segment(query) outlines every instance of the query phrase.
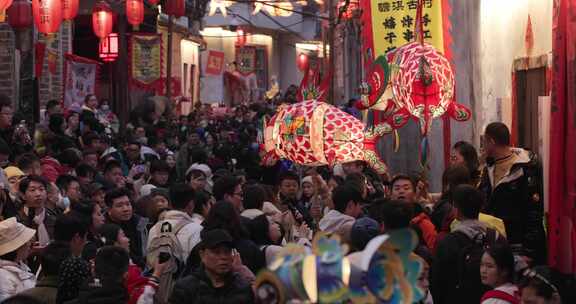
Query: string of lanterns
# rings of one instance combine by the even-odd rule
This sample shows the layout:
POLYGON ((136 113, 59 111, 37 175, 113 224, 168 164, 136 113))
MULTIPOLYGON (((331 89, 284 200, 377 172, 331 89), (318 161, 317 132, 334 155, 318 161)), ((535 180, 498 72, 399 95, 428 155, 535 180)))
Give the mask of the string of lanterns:
MULTIPOLYGON (((15 28, 19 28, 31 26, 32 19, 39 32, 46 35, 50 35, 59 31, 60 26, 63 21, 71 21, 77 16, 79 7, 79 0, 31 0, 0 0, 0 22, 4 22, 3 15, 8 14, 8 23, 15 28)), ((114 13, 106 1, 100 0, 95 5, 92 12, 93 29, 96 36, 103 39, 109 35, 113 27, 114 13)), ((125 0, 125 6, 128 23, 135 27, 141 24, 144 19, 144 0, 125 0)), ((177 17, 181 17, 185 15, 186 0, 166 0, 165 3, 164 13, 177 17)), ((157 5, 160 0, 146 0, 152 5, 157 5)))

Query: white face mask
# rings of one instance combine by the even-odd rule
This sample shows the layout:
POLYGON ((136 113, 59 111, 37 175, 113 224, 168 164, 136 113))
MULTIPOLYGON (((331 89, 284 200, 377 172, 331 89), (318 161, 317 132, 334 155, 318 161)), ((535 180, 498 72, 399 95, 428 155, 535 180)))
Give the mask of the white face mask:
POLYGON ((68 209, 70 205, 70 201, 68 197, 63 197, 59 192, 58 194, 58 199, 56 205, 60 208, 64 209, 64 210, 68 209))

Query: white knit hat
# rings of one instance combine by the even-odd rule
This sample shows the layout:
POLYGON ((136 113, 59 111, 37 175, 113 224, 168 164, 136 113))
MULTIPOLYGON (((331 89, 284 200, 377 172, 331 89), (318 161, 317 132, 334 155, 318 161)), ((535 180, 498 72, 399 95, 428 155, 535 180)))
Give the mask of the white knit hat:
POLYGON ((35 235, 36 231, 27 227, 20 223, 18 223, 15 217, 12 217, 0 222, 0 256, 1 256, 14 251, 18 249, 32 239, 35 235))

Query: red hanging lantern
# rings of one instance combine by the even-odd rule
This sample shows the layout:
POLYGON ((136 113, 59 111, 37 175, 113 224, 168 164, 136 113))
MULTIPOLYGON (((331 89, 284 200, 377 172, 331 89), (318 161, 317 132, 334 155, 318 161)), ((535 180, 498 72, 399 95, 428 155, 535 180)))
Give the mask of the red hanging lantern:
POLYGON ((148 2, 152 5, 157 5, 159 2, 159 0, 148 0, 148 2))
POLYGON ((63 19, 66 20, 73 20, 77 15, 79 7, 79 0, 62 0, 63 14, 63 19))
POLYGON ((113 25, 113 12, 109 5, 103 1, 99 1, 94 7, 92 12, 92 16, 93 30, 96 36, 102 39, 106 38, 112 31, 113 25))
POLYGON ((21 29, 31 27, 33 23, 32 12, 32 8, 31 3, 27 0, 15 0, 6 12, 8 17, 8 22, 13 29, 21 29))
POLYGON ((175 17, 181 17, 185 15, 185 0, 166 0, 165 5, 165 12, 167 15, 171 15, 175 17))
POLYGON ((246 34, 244 30, 242 29, 237 29, 236 33, 237 35, 237 37, 236 42, 237 46, 242 47, 246 44, 246 34))
POLYGON ((99 47, 99 56, 103 61, 107 62, 111 62, 115 61, 118 56, 119 50, 119 38, 117 33, 110 33, 108 36, 100 40, 99 47))
POLYGON ((32 10, 36 27, 37 27, 39 32, 47 35, 52 34, 59 31, 59 28, 62 21, 62 4, 61 0, 32 0, 32 10))
POLYGON ((300 71, 305 72, 309 65, 309 60, 308 55, 304 54, 305 53, 300 53, 297 59, 297 65, 300 71))
POLYGON ((5 22, 6 10, 12 4, 12 0, 0 0, 0 22, 5 22))
POLYGON ((126 0, 126 14, 128 22, 135 27, 136 27, 143 22, 144 18, 144 9, 143 0, 126 0))

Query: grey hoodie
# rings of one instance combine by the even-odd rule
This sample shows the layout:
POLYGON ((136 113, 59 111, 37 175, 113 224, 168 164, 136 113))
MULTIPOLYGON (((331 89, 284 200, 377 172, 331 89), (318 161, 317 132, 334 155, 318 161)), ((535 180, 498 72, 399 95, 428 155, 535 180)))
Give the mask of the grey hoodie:
POLYGON ((343 242, 349 242, 350 232, 352 227, 356 219, 348 215, 342 213, 336 210, 332 209, 319 221, 318 225, 321 231, 331 233, 335 233, 341 236, 343 242))

